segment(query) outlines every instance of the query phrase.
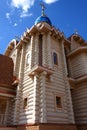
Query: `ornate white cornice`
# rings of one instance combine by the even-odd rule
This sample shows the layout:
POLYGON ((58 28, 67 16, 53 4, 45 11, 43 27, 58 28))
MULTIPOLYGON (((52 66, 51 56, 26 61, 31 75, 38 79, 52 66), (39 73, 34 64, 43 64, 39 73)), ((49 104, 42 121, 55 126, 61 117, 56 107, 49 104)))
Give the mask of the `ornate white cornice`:
POLYGON ((11 52, 16 46, 18 43, 18 41, 14 39, 9 43, 9 44, 7 48, 6 47, 5 55, 9 56, 11 52))

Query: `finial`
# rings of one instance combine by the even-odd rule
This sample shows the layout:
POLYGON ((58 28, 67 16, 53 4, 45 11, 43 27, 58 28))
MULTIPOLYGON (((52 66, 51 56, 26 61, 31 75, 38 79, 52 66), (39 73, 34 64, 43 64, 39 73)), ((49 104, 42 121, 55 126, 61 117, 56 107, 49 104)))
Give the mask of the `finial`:
POLYGON ((77 29, 76 31, 75 29, 75 34, 79 34, 77 29))
POLYGON ((20 39, 20 37, 19 36, 15 36, 15 38, 18 42, 20 39))
POLYGON ((45 7, 44 3, 40 3, 40 5, 42 8, 42 16, 46 15, 44 13, 45 7))

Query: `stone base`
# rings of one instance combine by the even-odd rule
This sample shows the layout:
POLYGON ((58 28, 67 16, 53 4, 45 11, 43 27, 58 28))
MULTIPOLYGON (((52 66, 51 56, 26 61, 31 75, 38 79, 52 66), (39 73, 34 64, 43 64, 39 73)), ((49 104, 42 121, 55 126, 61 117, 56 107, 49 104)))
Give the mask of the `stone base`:
POLYGON ((77 129, 76 125, 72 125, 68 124, 70 125, 66 124, 68 125, 62 124, 38 124, 34 125, 28 125, 22 126, 18 126, 17 130, 77 130, 77 129))
POLYGON ((80 124, 82 125, 77 125, 77 130, 87 130, 87 124, 80 124))

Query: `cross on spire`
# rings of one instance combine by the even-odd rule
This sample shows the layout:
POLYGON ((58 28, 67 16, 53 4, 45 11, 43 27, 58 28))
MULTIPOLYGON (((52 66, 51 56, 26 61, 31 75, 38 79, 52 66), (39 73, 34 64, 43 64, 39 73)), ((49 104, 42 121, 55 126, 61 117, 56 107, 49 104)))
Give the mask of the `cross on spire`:
POLYGON ((44 3, 40 3, 40 5, 42 8, 42 16, 46 15, 44 13, 45 7, 44 3))

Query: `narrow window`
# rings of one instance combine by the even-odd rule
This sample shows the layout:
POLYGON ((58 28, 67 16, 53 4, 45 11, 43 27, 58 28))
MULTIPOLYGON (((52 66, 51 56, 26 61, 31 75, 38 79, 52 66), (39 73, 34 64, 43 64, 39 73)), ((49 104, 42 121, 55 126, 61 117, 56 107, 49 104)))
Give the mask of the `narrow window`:
POLYGON ((24 109, 27 109, 28 102, 27 104, 28 100, 27 98, 24 98, 24 109))
POLYGON ((66 64, 68 75, 66 76, 70 76, 69 63, 68 61, 67 52, 66 48, 64 48, 65 56, 66 64))
POLYGON ((53 63, 56 65, 58 65, 58 58, 56 53, 54 51, 53 56, 53 63))
POLYGON ((57 96, 56 97, 56 107, 58 108, 62 108, 62 104, 61 97, 57 96))
POLYGON ((42 66, 42 35, 39 35, 39 65, 42 66))

